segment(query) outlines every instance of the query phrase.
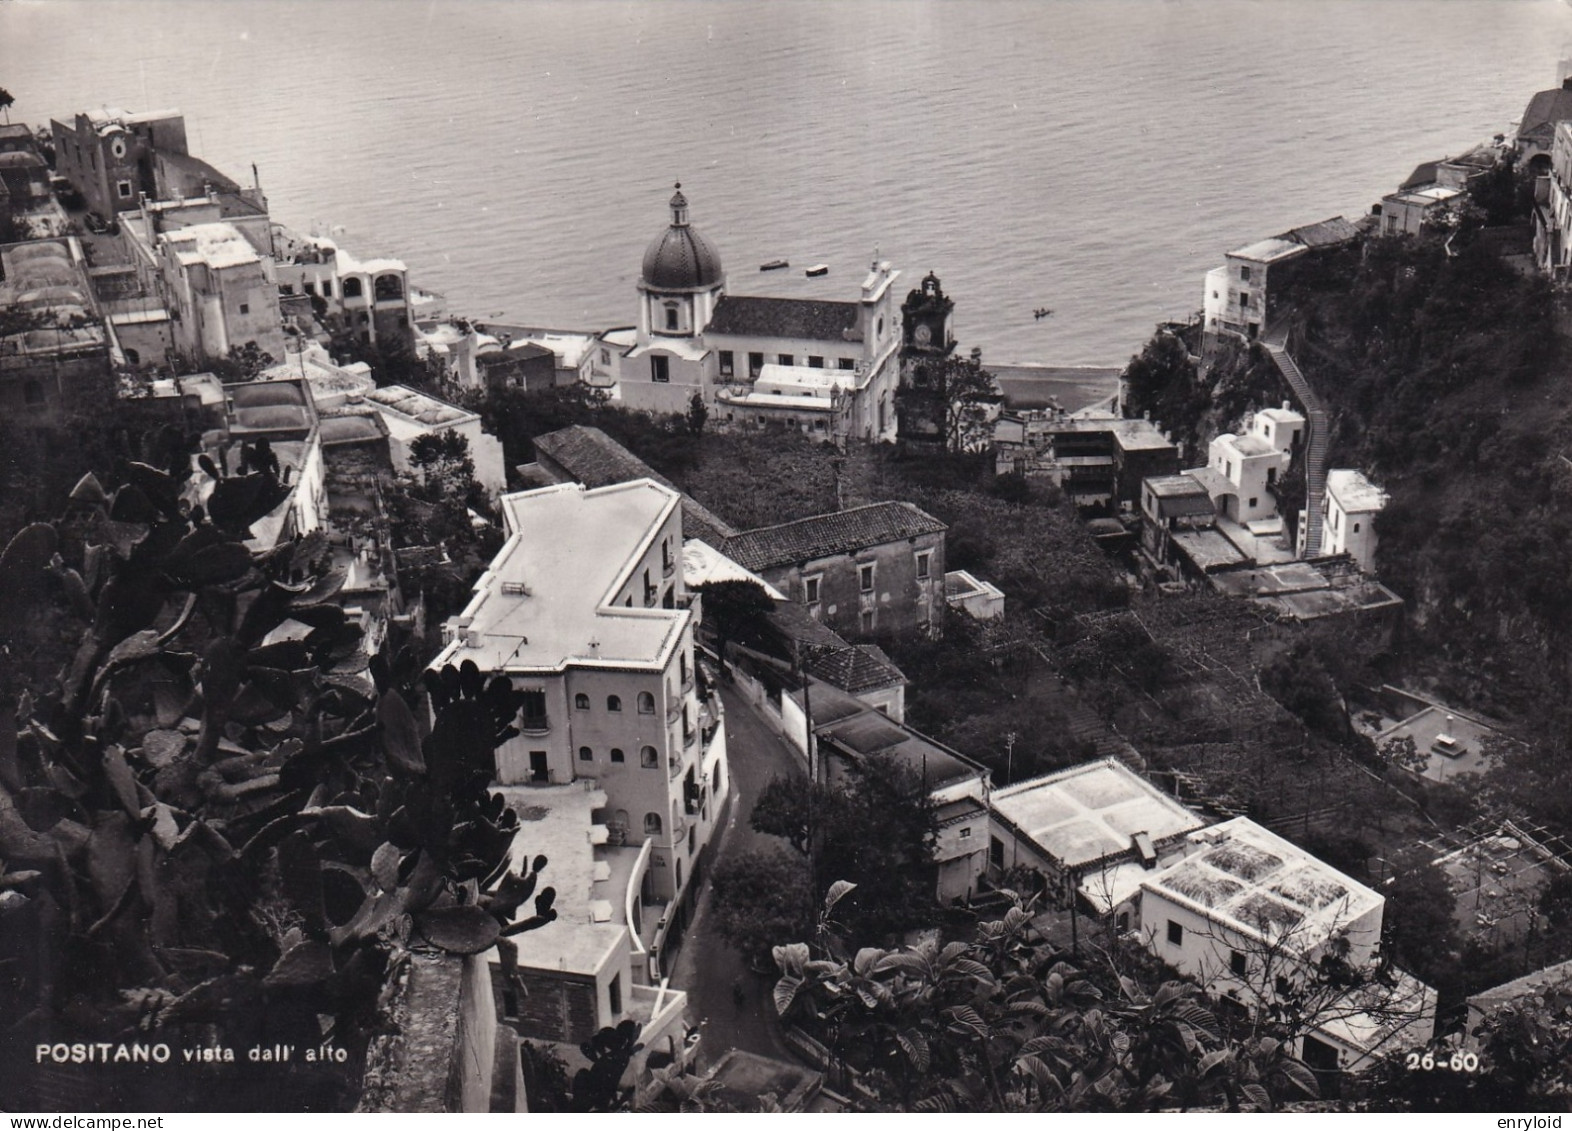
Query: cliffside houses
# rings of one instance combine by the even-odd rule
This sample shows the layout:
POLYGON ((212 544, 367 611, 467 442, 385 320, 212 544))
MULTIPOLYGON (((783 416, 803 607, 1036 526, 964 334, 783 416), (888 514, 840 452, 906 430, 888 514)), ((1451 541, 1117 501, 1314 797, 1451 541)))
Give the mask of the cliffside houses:
POLYGON ((1313 252, 1346 245, 1358 238, 1359 230, 1351 221, 1339 216, 1249 244, 1227 253, 1224 264, 1206 275, 1202 308, 1204 330, 1209 334, 1224 334, 1253 341, 1272 320, 1282 288, 1291 280, 1302 257, 1313 252))

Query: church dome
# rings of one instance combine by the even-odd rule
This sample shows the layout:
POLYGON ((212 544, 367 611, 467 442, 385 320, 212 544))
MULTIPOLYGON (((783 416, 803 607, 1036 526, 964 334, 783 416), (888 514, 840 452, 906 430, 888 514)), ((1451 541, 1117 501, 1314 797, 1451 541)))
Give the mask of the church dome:
POLYGON ((672 224, 648 246, 643 259, 641 276, 644 287, 659 290, 700 290, 719 285, 724 277, 720 257, 709 242, 688 223, 687 202, 677 183, 675 195, 671 198, 672 224))

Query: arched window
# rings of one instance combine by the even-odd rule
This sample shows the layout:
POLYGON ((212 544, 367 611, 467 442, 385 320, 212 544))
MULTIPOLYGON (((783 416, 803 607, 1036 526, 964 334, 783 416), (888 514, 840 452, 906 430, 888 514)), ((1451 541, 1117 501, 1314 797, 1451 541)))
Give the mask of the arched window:
POLYGON ((574 702, 575 708, 581 710, 586 710, 590 709, 590 699, 588 695, 584 693, 579 693, 575 695, 574 702))
POLYGON ((607 710, 613 712, 620 712, 622 708, 620 697, 615 695, 609 695, 607 698, 607 710))
POLYGON ((610 751, 610 761, 614 763, 621 763, 625 762, 625 758, 624 751, 619 748, 612 748, 610 751))
POLYGON ((717 762, 714 768, 712 789, 714 793, 718 794, 721 790, 721 763, 717 762))
POLYGON ((593 761, 593 755, 592 748, 587 746, 579 747, 579 760, 587 762, 593 761))
POLYGON ((646 813, 644 820, 644 831, 646 835, 660 835, 662 831, 662 819, 660 815, 654 812, 646 813))
POLYGON ((342 282, 341 297, 350 298, 362 297, 363 293, 363 283, 358 277, 346 277, 342 282))
POLYGON ((655 713, 655 703, 653 695, 648 691, 638 693, 637 704, 639 713, 646 714, 651 714, 655 713))
POLYGON ((641 766, 647 768, 654 768, 658 767, 658 754, 655 747, 647 745, 641 747, 640 753, 641 759, 641 766))
POLYGON ((682 883, 682 861, 678 859, 675 863, 675 887, 680 890, 682 883))
POLYGON ((124 350, 127 363, 133 366, 140 365, 140 359, 139 352, 133 348, 127 347, 124 350))
POLYGON ((669 305, 665 308, 666 322, 666 328, 669 332, 678 330, 678 311, 675 305, 669 305))
POLYGON ((399 277, 393 274, 386 274, 377 277, 374 282, 374 294, 377 301, 398 300, 403 297, 403 284, 399 277))

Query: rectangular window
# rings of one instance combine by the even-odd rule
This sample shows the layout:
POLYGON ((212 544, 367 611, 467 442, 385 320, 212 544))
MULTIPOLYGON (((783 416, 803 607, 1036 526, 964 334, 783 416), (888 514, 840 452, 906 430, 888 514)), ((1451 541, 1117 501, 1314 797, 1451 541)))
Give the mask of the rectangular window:
POLYGON ((930 550, 916 554, 916 576, 920 579, 927 579, 930 577, 932 553, 930 550))
POLYGON ((859 566, 859 587, 861 592, 872 592, 874 588, 875 574, 875 565, 870 563, 859 566))
POLYGON ((968 827, 960 829, 959 836, 960 839, 970 839, 972 835, 972 829, 968 827))
POLYGON ((778 357, 779 364, 783 366, 792 366, 795 364, 794 355, 788 354, 780 354, 778 357))
POLYGON ((1253 508, 1257 507, 1258 501, 1258 497, 1250 497, 1248 501, 1248 507, 1253 508))
POLYGON ((734 369, 734 361, 733 352, 728 350, 723 350, 719 352, 719 370, 722 375, 727 376, 733 375, 734 369))
POLYGON ((543 730, 547 728, 547 716, 545 694, 541 689, 521 692, 521 703, 522 727, 526 730, 543 730))
POLYGON ((1251 304, 1251 297, 1249 292, 1241 292, 1239 296, 1239 304, 1242 309, 1248 309, 1251 304))
POLYGON ((1230 969, 1232 974, 1241 978, 1245 977, 1247 972, 1247 966, 1246 957, 1243 953, 1230 950, 1230 969))
POLYGON ((664 355, 651 355, 651 378, 654 383, 669 383, 669 358, 664 355))
POLYGON ((863 610, 860 615, 860 625, 863 632, 872 632, 876 626, 876 610, 868 609, 870 610, 863 610))
POLYGON ((116 184, 119 195, 122 199, 130 199, 132 194, 132 184, 128 181, 120 181, 116 184))
MULTIPOLYGON (((309 295, 316 295, 317 291, 316 284, 311 281, 305 281, 303 284, 304 292, 309 295)), ((324 287, 326 287, 327 283, 324 283, 324 287)))
POLYGON ((989 856, 989 862, 992 867, 1002 869, 1004 865, 1004 845, 998 837, 990 837, 989 856))
POLYGON ((1170 920, 1167 927, 1167 936, 1168 942, 1172 945, 1179 946, 1183 945, 1184 929, 1182 925, 1174 921, 1170 920))
POLYGON ((854 359, 842 357, 838 359, 838 369, 849 371, 855 369, 855 363, 854 359))
POLYGON ((241 303, 238 308, 240 314, 244 315, 249 313, 249 305, 246 303, 241 303))
POLYGON ((608 988, 608 995, 610 1012, 614 1018, 622 1013, 622 997, 619 973, 613 976, 608 988))
POLYGON ((294 288, 292 284, 280 284, 280 293, 286 295, 294 295, 294 288))
POLYGON ((1241 281, 1248 282, 1251 280, 1251 268, 1242 264, 1239 269, 1239 277, 1241 281))
POLYGON ((824 368, 824 357, 811 355, 807 358, 807 364, 811 367, 820 369, 824 368))
POLYGON ((1290 980, 1285 976, 1280 974, 1275 977, 1274 986, 1276 994, 1280 996, 1286 996, 1290 994, 1292 990, 1292 986, 1290 980))
POLYGON ((750 377, 756 378, 760 372, 764 363, 762 352, 749 352, 748 357, 749 373, 750 377))
POLYGON ((333 297, 333 282, 330 280, 324 280, 321 285, 323 297, 333 297))
POLYGON ((804 578, 804 600, 810 605, 819 603, 821 599, 821 584, 822 578, 818 576, 804 578))

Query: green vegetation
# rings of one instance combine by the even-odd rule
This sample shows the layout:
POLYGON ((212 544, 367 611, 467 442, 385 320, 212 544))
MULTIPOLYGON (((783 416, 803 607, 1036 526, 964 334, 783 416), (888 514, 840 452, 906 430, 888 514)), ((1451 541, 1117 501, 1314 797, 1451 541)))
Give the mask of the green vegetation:
MULTIPOLYGON (((396 641, 368 656, 359 628, 331 598, 344 582, 320 533, 253 553, 243 540, 288 493, 266 442, 242 447, 239 473, 219 476, 202 506, 188 507, 181 494, 193 470, 184 442, 148 446, 160 463, 127 462, 113 491, 89 473, 57 504, 59 519, 25 525, 0 553, 0 630, 12 650, 44 609, 79 646, 48 691, 22 697, 0 722, 0 978, 0 1079, 39 1082, 29 1051, 38 1043, 159 1039, 178 1047, 284 1042, 312 1048, 326 1039, 349 1052, 348 1065, 293 1070, 284 1097, 276 1073, 225 1063, 220 1087, 203 1071, 173 1077, 107 1068, 94 1072, 94 1102, 113 1107, 289 1106, 342 1109, 358 1099, 360 1067, 386 1025, 384 990, 415 947, 470 955, 498 945, 506 964, 516 951, 506 936, 544 927, 555 918, 553 889, 535 890, 546 858, 537 856, 524 874, 504 874, 518 819, 489 793, 493 748, 512 734, 520 695, 504 680, 487 681, 472 665, 428 675, 423 697, 413 682, 422 665, 396 641), (304 627, 303 636, 274 636, 285 621, 304 627), (534 913, 519 919, 518 908, 533 896, 534 913)), ((43 1104, 20 1090, 23 1106, 43 1104)))

